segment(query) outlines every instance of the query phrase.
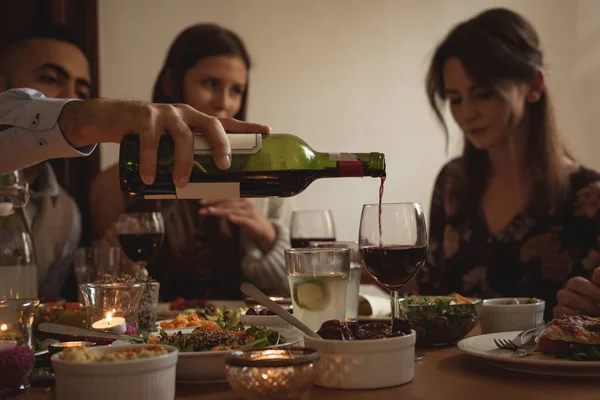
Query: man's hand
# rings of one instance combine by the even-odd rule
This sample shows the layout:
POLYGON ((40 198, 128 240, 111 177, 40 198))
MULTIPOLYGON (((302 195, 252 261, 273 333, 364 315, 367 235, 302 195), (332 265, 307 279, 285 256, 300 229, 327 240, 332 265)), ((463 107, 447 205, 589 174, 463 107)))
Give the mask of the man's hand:
POLYGON ((231 162, 231 148, 225 132, 248 133, 270 133, 268 126, 240 121, 228 118, 216 118, 200 112, 190 106, 181 104, 155 104, 104 99, 97 99, 88 101, 66 103, 58 120, 62 133, 72 146, 79 147, 97 143, 111 142, 120 143, 123 136, 134 133, 140 136, 140 175, 145 184, 152 184, 155 178, 159 140, 162 135, 169 134, 173 137, 175 148, 175 164, 173 172, 173 179, 177 186, 182 187, 187 185, 192 168, 193 158, 193 133, 204 133, 210 144, 216 165, 221 169, 229 169, 231 162))
POLYGON ((594 317, 600 316, 600 266, 594 270, 591 281, 582 277, 574 277, 569 280, 563 289, 557 293, 558 304, 553 311, 555 317, 562 315, 578 315, 582 314, 594 317))

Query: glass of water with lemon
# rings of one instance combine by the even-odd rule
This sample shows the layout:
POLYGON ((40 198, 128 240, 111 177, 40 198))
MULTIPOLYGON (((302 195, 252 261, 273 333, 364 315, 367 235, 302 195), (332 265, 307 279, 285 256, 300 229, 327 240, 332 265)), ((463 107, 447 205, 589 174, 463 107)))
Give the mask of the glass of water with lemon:
POLYGON ((309 244, 310 247, 327 248, 348 248, 351 250, 350 259, 350 265, 349 276, 347 284, 346 299, 346 313, 345 315, 346 321, 356 320, 358 315, 358 306, 360 286, 361 281, 362 261, 359 249, 358 241, 335 241, 331 242, 311 241, 309 244))
POLYGON ((351 248, 298 248, 285 250, 285 256, 289 283, 295 317, 299 319, 314 331, 318 330, 323 322, 334 319, 344 321, 346 312, 346 295, 348 278, 350 270, 351 248))

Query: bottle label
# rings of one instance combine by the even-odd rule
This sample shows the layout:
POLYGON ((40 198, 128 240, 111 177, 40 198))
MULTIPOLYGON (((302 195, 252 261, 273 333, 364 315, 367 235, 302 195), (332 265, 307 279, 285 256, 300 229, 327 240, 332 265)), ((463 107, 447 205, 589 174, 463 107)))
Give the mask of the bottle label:
POLYGON ((359 160, 360 161, 338 161, 338 165, 339 177, 364 177, 364 169, 363 162, 359 160))
MULTIPOLYGON (((262 134, 226 134, 230 142, 232 154, 254 154, 260 151, 262 147, 262 134)), ((194 139, 194 154, 203 155, 208 155, 212 154, 210 148, 209 142, 203 134, 195 134, 194 139)))
POLYGON ((340 177, 364 177, 364 169, 363 162, 351 153, 329 153, 329 159, 332 161, 337 161, 339 173, 340 177))
POLYGON ((226 183, 190 183, 184 188, 176 188, 176 195, 178 199, 217 199, 240 198, 240 182, 228 182, 226 183))

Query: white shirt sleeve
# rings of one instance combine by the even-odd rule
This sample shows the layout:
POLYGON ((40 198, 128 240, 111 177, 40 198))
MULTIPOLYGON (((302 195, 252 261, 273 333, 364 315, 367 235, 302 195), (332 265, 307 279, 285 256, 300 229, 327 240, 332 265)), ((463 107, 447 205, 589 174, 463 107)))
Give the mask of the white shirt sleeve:
POLYGON ((46 98, 39 92, 32 89, 12 89, 0 94, 0 129, 9 127, 0 131, 0 174, 24 168, 49 159, 86 156, 92 153, 96 145, 75 148, 69 144, 61 132, 58 119, 64 105, 71 101, 77 101, 77 99, 62 99, 46 98))

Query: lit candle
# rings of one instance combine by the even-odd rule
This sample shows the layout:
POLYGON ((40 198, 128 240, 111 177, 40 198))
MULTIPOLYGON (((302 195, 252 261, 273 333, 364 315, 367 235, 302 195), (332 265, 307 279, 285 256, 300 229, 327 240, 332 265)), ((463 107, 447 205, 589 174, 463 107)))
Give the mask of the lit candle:
MULTIPOLYGON (((16 340, 8 339, 0 339, 0 351, 10 350, 10 349, 14 348, 18 345, 17 344, 16 340)), ((6 333, 8 331, 8 327, 7 324, 1 324, 0 327, 0 338, 3 336, 2 333, 6 333)))
POLYGON ((117 334, 124 334, 126 331, 126 323, 124 317, 113 317, 111 312, 106 312, 106 318, 97 321, 92 324, 92 328, 96 330, 109 332, 117 334))

